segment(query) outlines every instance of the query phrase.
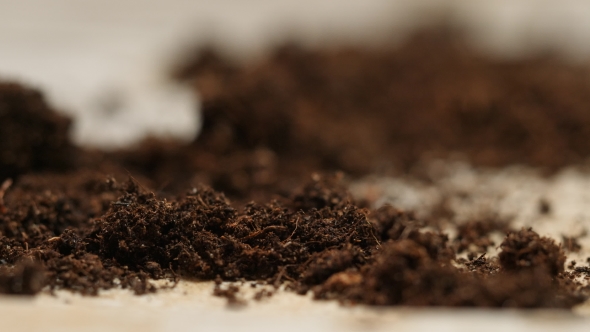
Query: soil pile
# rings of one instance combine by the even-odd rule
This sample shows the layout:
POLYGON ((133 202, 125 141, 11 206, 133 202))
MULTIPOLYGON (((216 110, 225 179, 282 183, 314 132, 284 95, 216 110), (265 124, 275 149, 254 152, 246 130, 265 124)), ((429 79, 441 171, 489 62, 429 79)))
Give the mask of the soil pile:
MULTIPOLYGON (((7 192, 6 211, 2 216, 2 258, 7 266, 17 265, 13 272, 0 274, 3 292, 29 294, 39 291, 42 284, 54 289, 68 289, 86 294, 97 294, 99 290, 117 287, 129 288, 140 294, 157 290, 150 280, 163 279, 174 281, 181 277, 228 281, 251 280, 278 286, 286 281, 292 290, 302 293, 312 291, 317 298, 378 305, 419 305, 568 308, 586 299, 584 287, 570 280, 564 269, 565 256, 561 247, 529 230, 508 233, 499 256, 488 260, 483 255, 473 260, 458 259, 454 248, 446 235, 428 230, 426 225, 408 214, 388 206, 372 212, 351 199, 338 177, 316 177, 288 199, 275 200, 265 204, 252 203, 237 209, 221 194, 207 187, 197 187, 174 199, 162 199, 130 180, 122 184, 109 178, 98 182, 91 178, 85 178, 60 192, 56 186, 39 198, 31 194, 27 200, 13 199, 7 192), (17 267, 22 260, 35 262, 33 272, 17 267), (95 204, 76 204, 72 195, 95 204)), ((27 188, 16 186, 12 191, 25 196, 27 188)), ((235 298, 235 293, 218 290, 218 294, 235 298)))
POLYGON ((40 92, 25 88, 17 84, 0 82, 0 181, 28 172, 44 170, 61 170, 71 165, 71 160, 75 153, 75 149, 69 140, 68 131, 71 120, 51 110, 44 100, 40 92))
MULTIPOLYGON (((204 125, 201 135, 190 145, 152 139, 132 149, 110 153, 76 148, 67 138, 69 121, 48 108, 39 93, 14 84, 0 84, 0 293, 34 294, 44 287, 96 294, 102 289, 124 287, 141 294, 158 290, 151 279, 177 280, 183 277, 222 281, 249 280, 278 286, 285 284, 298 293, 314 292, 316 298, 377 305, 409 305, 570 308, 586 299, 588 290, 574 280, 576 273, 564 271, 565 254, 560 246, 529 229, 515 231, 505 222, 483 217, 458 226, 454 239, 431 227, 437 220, 420 220, 413 214, 388 206, 375 210, 363 202, 355 201, 347 191, 345 177, 335 169, 356 176, 377 172, 414 172, 426 160, 459 152, 477 165, 500 166, 521 163, 552 169, 581 162, 589 155, 590 87, 586 69, 573 68, 548 58, 506 62, 488 60, 471 52, 451 35, 441 32, 419 35, 399 49, 306 50, 292 45, 279 48, 262 62, 237 66, 208 51, 178 75, 193 79, 203 99, 204 125), (485 257, 486 249, 495 245, 488 235, 499 230, 507 234, 498 257, 485 257)), ((236 288, 217 289, 216 293, 236 301, 236 288)), ((584 265, 574 270, 581 276, 584 265)))
POLYGON ((267 148, 276 153, 281 164, 302 158, 315 168, 343 170, 350 174, 361 174, 392 169, 409 170, 425 158, 460 153, 474 164, 488 166, 504 166, 519 163, 552 169, 584 161, 590 154, 590 149, 586 143, 590 137, 590 114, 586 111, 590 106, 590 84, 588 68, 568 65, 556 58, 548 56, 506 61, 490 59, 475 52, 465 44, 457 33, 443 29, 417 33, 401 46, 367 50, 353 47, 321 50, 304 48, 289 44, 278 48, 264 60, 241 65, 233 64, 208 50, 186 67, 179 76, 193 79, 202 99, 205 122, 202 134, 195 143, 208 145, 218 150, 267 148))
POLYGON ((568 65, 556 57, 540 56, 518 60, 490 59, 470 49, 457 32, 441 29, 416 33, 400 46, 371 49, 348 47, 329 49, 307 49, 294 44, 279 46, 264 59, 239 64, 226 59, 213 49, 206 49, 176 72, 176 76, 193 84, 202 101, 203 125, 200 135, 190 146, 168 141, 148 140, 138 147, 112 154, 106 158, 153 182, 154 187, 175 194, 187 189, 186 183, 204 183, 241 202, 271 199, 269 192, 284 195, 314 171, 328 172, 343 171, 351 177, 372 174, 424 176, 423 166, 436 158, 462 158, 477 166, 502 167, 517 164, 529 165, 550 172, 569 165, 585 163, 590 153, 590 112, 590 72, 588 67, 568 65))

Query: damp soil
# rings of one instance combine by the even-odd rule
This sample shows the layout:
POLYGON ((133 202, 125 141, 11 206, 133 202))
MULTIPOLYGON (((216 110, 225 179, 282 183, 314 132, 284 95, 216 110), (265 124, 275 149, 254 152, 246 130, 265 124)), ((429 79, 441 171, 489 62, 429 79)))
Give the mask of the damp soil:
MULTIPOLYGON (((217 281, 214 293, 240 306, 239 288, 223 282, 250 281, 303 294, 312 292, 316 299, 334 299, 346 304, 547 308, 570 308, 588 299, 588 288, 578 280, 588 274, 586 265, 565 270, 566 252, 580 250, 574 239, 564 239, 564 246, 529 229, 513 229, 509 222, 484 215, 454 226, 453 238, 435 226, 438 218, 453 219, 448 207, 421 220, 416 213, 385 206, 375 210, 367 200, 355 200, 346 189, 349 180, 368 174, 423 176, 422 168, 431 160, 459 155, 475 165, 501 167, 523 163, 551 172, 568 165, 581 165, 590 154, 587 142, 590 137, 590 84, 587 67, 573 67, 551 57, 504 61, 486 58, 469 49, 456 35, 444 30, 418 33, 401 46, 372 49, 349 48, 311 50, 292 44, 279 47, 259 62, 238 64, 223 58, 212 49, 205 49, 175 73, 177 78, 192 83, 202 98, 204 123, 199 137, 190 144, 150 139, 137 146, 109 153, 76 146, 67 137, 71 121, 49 107, 39 92, 15 83, 0 83, 0 293, 28 295, 64 289, 92 296, 112 287, 130 289, 139 295, 172 286, 182 278, 217 281), (502 243, 493 243, 491 233, 504 233, 502 243), (497 257, 485 254, 490 247, 500 248, 497 257), (153 282, 162 279, 170 281, 165 287, 153 282)), ((540 202, 540 213, 551 214, 551 204, 540 202)), ((269 297, 273 292, 266 290, 257 297, 269 297)))

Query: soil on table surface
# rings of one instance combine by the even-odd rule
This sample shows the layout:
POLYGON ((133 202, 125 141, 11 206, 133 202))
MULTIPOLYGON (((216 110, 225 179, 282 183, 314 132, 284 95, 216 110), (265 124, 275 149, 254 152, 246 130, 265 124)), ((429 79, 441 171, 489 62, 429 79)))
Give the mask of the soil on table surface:
MULTIPOLYGON (((349 304, 569 308, 586 300, 589 291, 579 277, 587 275, 584 265, 566 272, 566 250, 572 251, 574 239, 565 248, 531 229, 513 229, 508 221, 482 218, 452 225, 457 235, 450 237, 438 226, 436 213, 426 219, 388 205, 375 210, 368 201, 355 200, 347 190, 347 180, 369 174, 426 176, 422 169, 430 161, 459 154, 474 165, 501 167, 522 163, 551 172, 568 165, 581 165, 589 155, 590 123, 590 81, 586 67, 572 67, 550 56, 508 61, 492 60, 474 52, 448 31, 418 33, 403 46, 372 49, 349 48, 309 50, 295 45, 282 46, 257 63, 235 64, 208 48, 176 72, 177 78, 193 82, 203 102, 204 125, 198 138, 189 144, 150 138, 138 146, 114 152, 97 151, 75 146, 68 138, 69 120, 50 109, 39 92, 13 83, 0 83, 0 294, 34 294, 44 289, 66 289, 92 296, 107 288, 128 288, 139 294, 158 291, 154 279, 169 279, 172 285, 180 278, 226 281, 250 280, 302 293, 312 292, 317 299, 336 299, 349 304), (502 243, 494 243, 490 235, 500 232, 506 235, 502 243), (489 257, 486 253, 491 246, 500 246, 498 257, 489 257)), ((236 289, 217 286, 215 293, 236 302, 236 289)), ((547 203, 539 208, 549 214, 551 207, 547 203)))

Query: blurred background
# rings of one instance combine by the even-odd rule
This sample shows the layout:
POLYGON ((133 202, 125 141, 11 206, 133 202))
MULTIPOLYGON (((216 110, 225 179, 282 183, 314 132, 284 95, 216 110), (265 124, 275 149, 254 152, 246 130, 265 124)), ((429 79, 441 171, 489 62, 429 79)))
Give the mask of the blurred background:
POLYGON ((177 64, 204 45, 213 45, 238 61, 255 58, 282 41, 289 40, 312 46, 350 44, 370 46, 382 43, 400 43, 413 30, 419 27, 444 23, 462 30, 474 47, 494 57, 516 58, 538 52, 552 52, 572 62, 585 63, 590 56, 590 2, 582 0, 499 0, 495 1, 473 0, 331 0, 315 1, 287 0, 283 1, 261 0, 240 1, 232 0, 205 1, 199 0, 0 0, 0 79, 17 80, 42 89, 51 103, 64 112, 77 117, 73 136, 78 143, 102 147, 120 147, 136 142, 147 134, 191 140, 196 135, 199 125, 198 113, 199 101, 192 90, 170 79, 170 73, 177 64))

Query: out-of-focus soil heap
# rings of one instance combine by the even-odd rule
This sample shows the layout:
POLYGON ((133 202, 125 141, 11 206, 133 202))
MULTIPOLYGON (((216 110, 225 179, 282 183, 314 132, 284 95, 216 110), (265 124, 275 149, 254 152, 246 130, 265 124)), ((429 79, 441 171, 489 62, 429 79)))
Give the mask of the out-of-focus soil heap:
POLYGON ((223 59, 210 48, 177 73, 179 77, 192 80, 203 101, 204 128, 195 145, 216 155, 223 154, 235 158, 223 165, 250 164, 248 175, 224 177, 224 187, 241 191, 275 178, 274 174, 295 173, 302 169, 341 170, 353 175, 381 172, 387 173, 416 170, 422 161, 459 154, 475 165, 499 167, 516 164, 524 164, 552 171, 564 166, 584 162, 590 154, 590 75, 588 68, 568 65, 557 58, 541 56, 519 60, 490 59, 470 49, 458 35, 444 31, 418 33, 399 47, 384 47, 377 49, 342 48, 318 50, 289 45, 278 48, 265 59, 239 65, 223 59))

